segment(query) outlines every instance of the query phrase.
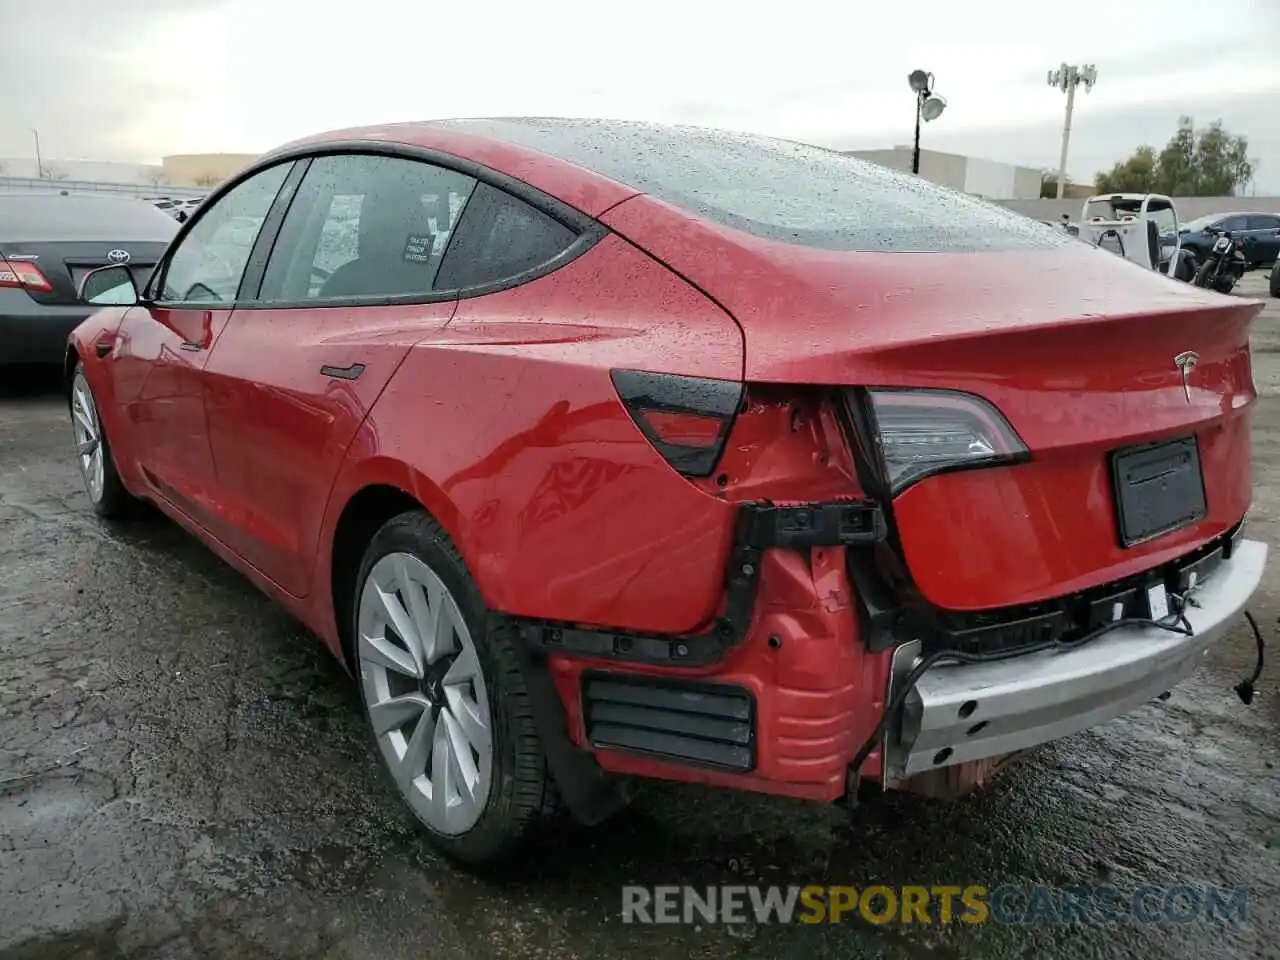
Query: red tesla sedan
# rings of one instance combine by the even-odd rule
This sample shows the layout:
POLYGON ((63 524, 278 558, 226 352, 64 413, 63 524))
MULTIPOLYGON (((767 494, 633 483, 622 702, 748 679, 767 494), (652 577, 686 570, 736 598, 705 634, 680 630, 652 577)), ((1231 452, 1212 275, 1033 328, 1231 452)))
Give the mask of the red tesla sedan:
POLYGON ((140 289, 126 267, 103 267, 84 280, 82 297, 103 307, 70 338, 65 367, 78 457, 95 510, 113 518, 137 499, 151 501, 304 621, 357 676, 375 740, 404 799, 445 852, 472 863, 506 855, 557 799, 589 823, 624 803, 628 777, 660 777, 825 801, 856 796, 859 784, 951 794, 980 782, 1006 757, 1128 711, 1186 677, 1242 610, 1262 576, 1267 547, 1241 536, 1250 501, 1251 323, 1261 305, 1175 283, 1008 211, 853 158, 794 143, 713 131, 613 122, 538 119, 429 122, 343 131, 292 144, 265 156, 202 203, 140 289))

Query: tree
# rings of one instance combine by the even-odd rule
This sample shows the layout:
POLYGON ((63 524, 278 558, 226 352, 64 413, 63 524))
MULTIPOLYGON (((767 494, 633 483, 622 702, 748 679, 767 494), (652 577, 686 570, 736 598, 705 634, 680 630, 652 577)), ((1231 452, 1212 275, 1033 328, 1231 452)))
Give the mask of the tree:
POLYGON ((52 164, 44 163, 40 171, 40 178, 43 179, 60 181, 68 179, 69 176, 67 172, 52 164))
POLYGON ((1148 145, 1142 145, 1125 161, 1116 163, 1109 172, 1099 172, 1096 177, 1095 188, 1099 194, 1122 192, 1137 192, 1141 193, 1162 192, 1158 188, 1157 158, 1154 149, 1148 145))
POLYGON ((208 188, 213 186, 220 182, 220 178, 213 174, 205 172, 195 177, 193 181, 196 186, 208 188))
POLYGON ((1098 173, 1097 188, 1100 193, 1117 192, 1155 192, 1175 196, 1232 196, 1235 190, 1252 179, 1255 167, 1248 157, 1247 137, 1227 133, 1220 119, 1197 131, 1190 115, 1179 118, 1178 130, 1158 155, 1150 145, 1140 146, 1127 160, 1116 163, 1110 171, 1098 173))
POLYGON ((167 183, 167 175, 162 168, 152 168, 147 173, 146 178, 149 183, 154 186, 159 186, 167 183))

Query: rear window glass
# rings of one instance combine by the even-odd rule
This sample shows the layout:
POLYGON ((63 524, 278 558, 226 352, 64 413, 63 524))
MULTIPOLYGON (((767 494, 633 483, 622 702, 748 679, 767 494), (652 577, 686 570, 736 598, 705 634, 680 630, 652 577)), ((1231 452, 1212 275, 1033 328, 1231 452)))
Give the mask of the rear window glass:
POLYGON ((707 219, 766 239, 842 251, 966 251, 1057 247, 1070 242, 1069 237, 1030 218, 912 176, 830 150, 771 138, 690 127, 672 127, 613 121, 514 119, 445 121, 440 125, 467 129, 538 150, 596 172, 707 219))
POLYGON ((180 226, 172 217, 146 200, 115 197, 70 196, 33 194, 0 196, 0 241, 25 242, 97 240, 112 242, 137 241, 168 242, 175 234, 180 226))

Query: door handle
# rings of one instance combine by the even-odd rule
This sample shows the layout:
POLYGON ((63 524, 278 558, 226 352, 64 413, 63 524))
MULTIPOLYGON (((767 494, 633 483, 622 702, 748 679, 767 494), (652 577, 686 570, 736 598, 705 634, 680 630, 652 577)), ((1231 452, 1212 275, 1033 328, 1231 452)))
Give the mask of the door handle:
POLYGON ((354 363, 346 367, 340 367, 329 365, 324 365, 320 367, 320 372, 325 376, 333 378, 348 380, 356 380, 364 371, 365 365, 361 363, 354 363))
POLYGON ((198 351, 204 348, 202 343, 187 341, 183 341, 180 345, 181 350, 194 351, 198 351))
POLYGON ((98 358, 103 358, 107 357, 111 350, 111 344, 108 342, 100 342, 95 345, 95 351, 98 358))

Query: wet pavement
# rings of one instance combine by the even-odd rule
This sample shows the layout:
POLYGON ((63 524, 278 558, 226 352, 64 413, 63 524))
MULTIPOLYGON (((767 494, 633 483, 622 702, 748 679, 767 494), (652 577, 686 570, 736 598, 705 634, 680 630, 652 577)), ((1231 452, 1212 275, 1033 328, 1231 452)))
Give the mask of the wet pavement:
MULTIPOLYGON (((1109 724, 1048 747, 1008 771, 989 791, 955 804, 891 797, 869 805, 853 825, 841 809, 663 784, 648 786, 626 814, 597 830, 561 829, 533 851, 521 871, 482 881, 434 856, 378 771, 352 686, 316 640, 191 538, 162 518, 111 528, 94 519, 70 455, 70 429, 55 377, 0 371, 0 957, 9 958, 504 958, 1042 957, 1280 957, 1280 559, 1275 558, 1252 609, 1276 650, 1253 707, 1242 706, 1230 689, 1252 666, 1253 643, 1243 622, 1214 652, 1210 664, 1172 694, 1109 724), (1130 891, 1145 884, 1249 888, 1247 923, 1215 922, 1057 926, 783 925, 634 926, 620 922, 622 884, 1098 885, 1130 891)), ((1255 334, 1255 376, 1262 396, 1255 427, 1255 501, 1250 535, 1280 544, 1280 301, 1272 301, 1255 334)), ((1246 290, 1262 292, 1262 274, 1252 274, 1246 290)))

